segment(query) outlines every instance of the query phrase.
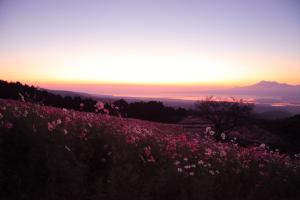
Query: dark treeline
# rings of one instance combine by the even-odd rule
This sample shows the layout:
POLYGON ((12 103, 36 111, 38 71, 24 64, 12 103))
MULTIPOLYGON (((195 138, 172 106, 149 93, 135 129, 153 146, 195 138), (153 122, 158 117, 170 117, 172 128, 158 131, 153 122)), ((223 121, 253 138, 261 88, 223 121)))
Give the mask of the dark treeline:
POLYGON ((269 120, 265 120, 261 119, 256 122, 258 124, 263 128, 269 131, 274 134, 279 135, 285 142, 283 146, 279 147, 282 151, 283 150, 290 152, 294 152, 296 153, 300 152, 300 115, 295 115, 295 116, 283 119, 269 120))
MULTIPOLYGON (((62 96, 58 94, 54 94, 44 90, 18 82, 9 82, 0 80, 0 98, 7 99, 21 100, 23 101, 37 103, 48 106, 71 109, 80 111, 91 112, 95 112, 95 106, 97 101, 91 98, 83 98, 79 96, 72 97, 70 96, 62 96)), ((190 112, 182 108, 176 108, 164 106, 162 102, 153 101, 147 102, 137 102, 129 103, 122 99, 121 99, 111 103, 105 103, 104 108, 108 110, 111 115, 118 116, 134 118, 145 120, 169 123, 175 123, 179 121, 184 117, 190 112)), ((102 111, 96 111, 101 113, 102 111)))
POLYGON ((0 81, 0 98, 7 99, 22 100, 28 102, 38 103, 49 106, 85 111, 90 112, 94 112, 95 108, 94 106, 97 102, 94 100, 89 98, 73 97, 68 96, 62 97, 61 95, 55 94, 50 93, 45 90, 39 89, 33 86, 29 86, 25 83, 24 85, 19 82, 12 82, 0 81), (84 103, 84 107, 79 106, 84 103))
POLYGON ((187 116, 190 111, 185 110, 187 109, 182 108, 178 108, 168 107, 164 106, 162 102, 153 101, 145 102, 142 101, 140 102, 127 103, 124 99, 120 99, 122 100, 115 101, 114 104, 115 105, 119 108, 119 112, 124 116, 127 117, 140 119, 154 121, 169 123, 173 123, 182 120, 183 117, 187 116))

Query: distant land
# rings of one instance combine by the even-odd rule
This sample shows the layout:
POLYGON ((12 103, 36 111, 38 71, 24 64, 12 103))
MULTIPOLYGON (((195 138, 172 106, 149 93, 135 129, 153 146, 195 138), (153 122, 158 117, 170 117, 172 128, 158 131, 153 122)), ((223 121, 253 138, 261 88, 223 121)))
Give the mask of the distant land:
POLYGON ((274 81, 262 81, 258 83, 253 85, 242 87, 237 87, 230 89, 218 90, 206 91, 213 94, 224 95, 236 95, 248 97, 253 98, 260 103, 265 103, 263 102, 270 103, 286 103, 300 105, 300 85, 291 85, 283 83, 279 83, 274 81))
POLYGON ((256 107, 255 108, 256 112, 261 113, 266 113, 266 116, 272 117, 276 111, 277 115, 286 116, 291 116, 300 113, 300 85, 291 85, 284 83, 280 83, 273 81, 261 81, 257 83, 249 86, 240 87, 236 87, 228 89, 195 90, 191 91, 180 91, 168 93, 164 95, 160 94, 149 97, 134 95, 136 96, 119 95, 93 94, 73 91, 53 90, 46 89, 47 91, 64 96, 80 96, 89 97, 103 101, 114 101, 122 98, 129 102, 140 101, 151 101, 149 100, 161 101, 168 106, 189 108, 193 108, 196 100, 200 100, 208 96, 230 97, 243 98, 255 103, 256 107))

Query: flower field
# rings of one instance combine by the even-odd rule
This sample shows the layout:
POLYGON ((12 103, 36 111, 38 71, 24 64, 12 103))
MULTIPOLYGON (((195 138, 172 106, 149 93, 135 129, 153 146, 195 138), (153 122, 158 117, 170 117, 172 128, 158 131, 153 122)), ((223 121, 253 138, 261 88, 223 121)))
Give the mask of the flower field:
POLYGON ((212 138, 209 127, 204 133, 192 134, 184 131, 181 126, 108 116, 108 114, 96 114, 49 107, 23 102, 8 100, 0 100, 0 199, 110 199, 114 200, 125 199, 216 199, 300 199, 300 155, 289 155, 283 154, 278 150, 272 151, 264 144, 245 148, 240 146, 233 141, 228 142, 216 141, 212 138))

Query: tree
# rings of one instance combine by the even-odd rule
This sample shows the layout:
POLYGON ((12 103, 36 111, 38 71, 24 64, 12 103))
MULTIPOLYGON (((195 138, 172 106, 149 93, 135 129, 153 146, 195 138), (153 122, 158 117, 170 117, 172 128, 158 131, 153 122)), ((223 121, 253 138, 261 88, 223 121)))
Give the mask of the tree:
POLYGON ((253 108, 253 104, 248 103, 241 99, 237 99, 233 98, 225 100, 219 98, 215 98, 211 96, 206 98, 206 99, 201 101, 197 101, 195 105, 198 114, 205 120, 211 123, 215 132, 216 139, 220 139, 221 133, 228 133, 233 130, 239 125, 245 122, 250 118, 253 108))

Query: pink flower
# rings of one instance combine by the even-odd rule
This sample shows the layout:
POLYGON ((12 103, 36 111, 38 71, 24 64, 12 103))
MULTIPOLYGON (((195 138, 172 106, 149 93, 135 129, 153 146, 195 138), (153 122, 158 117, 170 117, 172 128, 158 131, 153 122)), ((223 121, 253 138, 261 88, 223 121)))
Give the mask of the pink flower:
POLYGON ((104 104, 100 101, 98 101, 95 105, 96 111, 100 111, 100 110, 104 109, 104 104))
POLYGON ((55 127, 52 123, 48 122, 48 129, 49 131, 53 131, 55 128, 55 127))
POLYGON ((154 157, 152 155, 148 158, 148 162, 153 162, 154 164, 155 160, 154 157))
POLYGON ((145 147, 144 150, 146 156, 149 157, 151 154, 151 148, 149 147, 145 147))
POLYGON ((206 156, 211 156, 213 152, 212 149, 208 148, 206 148, 205 153, 206 156))
POLYGON ((103 109, 104 114, 108 114, 107 115, 109 114, 109 110, 107 109, 103 109))
POLYGON ((221 156, 224 157, 228 154, 223 150, 221 150, 220 153, 221 156))
POLYGON ((62 123, 61 119, 57 119, 56 124, 58 125, 62 123))

